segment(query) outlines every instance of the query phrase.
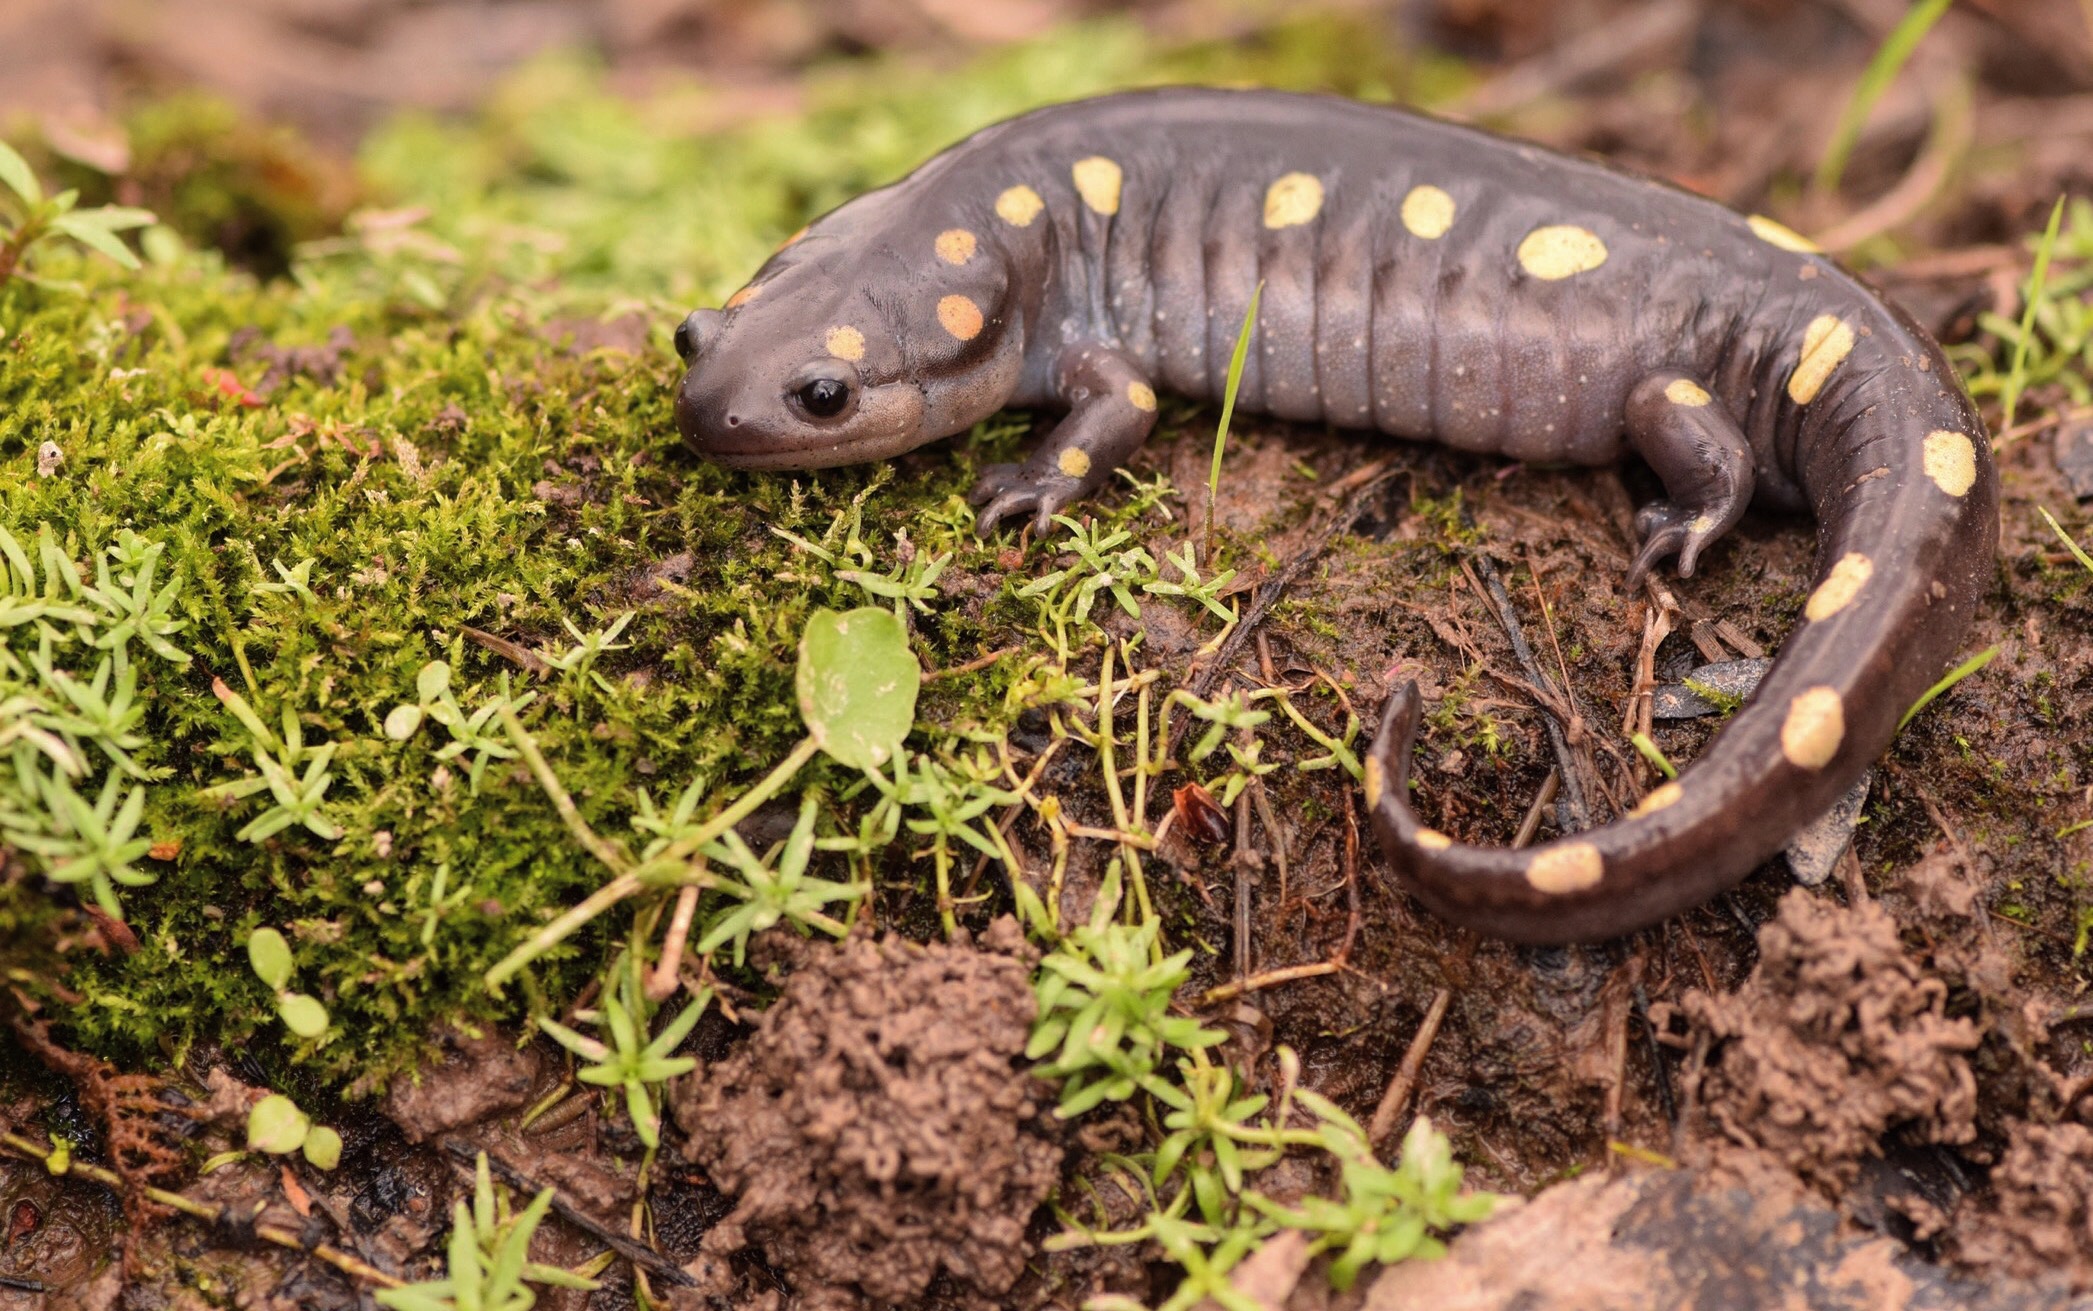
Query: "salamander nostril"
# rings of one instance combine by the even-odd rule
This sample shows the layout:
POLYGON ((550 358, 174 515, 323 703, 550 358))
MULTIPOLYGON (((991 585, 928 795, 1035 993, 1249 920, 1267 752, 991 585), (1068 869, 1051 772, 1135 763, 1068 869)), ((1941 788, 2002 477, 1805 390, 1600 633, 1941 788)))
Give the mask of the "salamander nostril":
POLYGON ((726 416, 725 423, 730 427, 735 427, 739 425, 741 419, 736 415, 730 414, 726 416))

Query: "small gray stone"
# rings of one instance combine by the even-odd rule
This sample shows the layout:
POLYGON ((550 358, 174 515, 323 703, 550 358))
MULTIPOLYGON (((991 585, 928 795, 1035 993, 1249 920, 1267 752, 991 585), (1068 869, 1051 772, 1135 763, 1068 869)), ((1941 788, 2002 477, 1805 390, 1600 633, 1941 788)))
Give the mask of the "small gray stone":
POLYGON ((1799 832, 1786 849, 1787 862, 1796 881, 1806 886, 1814 887, 1822 883, 1835 866, 1848 845, 1863 810, 1874 775, 1872 767, 1844 794, 1836 801, 1828 812, 1799 832))
POLYGON ((1690 674, 1688 683, 1661 685, 1653 690, 1652 715, 1656 720, 1681 720, 1717 713, 1720 707, 1697 691, 1693 685, 1711 689, 1725 697, 1741 699, 1751 694, 1773 662, 1770 657, 1703 664, 1690 674))

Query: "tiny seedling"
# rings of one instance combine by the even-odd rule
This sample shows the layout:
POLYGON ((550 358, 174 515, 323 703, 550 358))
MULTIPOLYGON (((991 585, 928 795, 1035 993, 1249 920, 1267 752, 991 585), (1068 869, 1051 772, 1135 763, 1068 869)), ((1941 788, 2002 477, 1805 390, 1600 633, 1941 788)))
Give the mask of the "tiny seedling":
POLYGON ((657 1035, 649 1037, 648 1030, 656 1008, 646 997, 638 957, 629 950, 620 953, 605 978, 601 1011, 587 1013, 611 1039, 609 1043, 590 1038, 545 1016, 538 1020, 540 1027, 570 1052, 594 1063, 576 1073, 576 1079, 596 1086, 623 1089, 636 1132, 648 1150, 658 1149, 660 1118, 654 1102, 661 1084, 670 1078, 695 1069, 695 1059, 672 1055, 701 1017, 712 997, 710 989, 703 990, 657 1035))
POLYGON ((2068 197, 2059 195, 2036 251, 2025 305, 2015 341, 2012 362, 2001 393, 2003 412, 2001 430, 2008 433, 2013 427, 2019 403, 2029 382, 2028 360, 2037 318, 2044 305, 2050 267, 2068 197))
POLYGON ((1248 354, 1264 284, 1261 280, 1254 289, 1233 348, 1226 378, 1222 409, 1216 432, 1207 491, 1206 514, 1204 526, 1204 553, 1210 563, 1213 558, 1213 530, 1217 509, 1218 488, 1228 433, 1248 354))
POLYGON ((257 976, 274 992, 279 1016, 290 1030, 300 1038, 313 1039, 325 1033, 329 1023, 328 1013, 322 1003, 309 995, 288 990, 294 969, 291 949, 282 934, 273 928, 256 929, 250 936, 247 945, 250 964, 257 976))
POLYGON ((0 291, 15 277, 34 282, 24 270, 31 251, 53 238, 66 238, 111 259, 127 269, 139 269, 140 261, 115 234, 148 226, 157 220, 150 211, 130 207, 104 206, 84 210, 77 208, 77 192, 70 190, 47 197, 26 159, 0 140, 0 200, 12 193, 13 205, 0 207, 0 291), (7 216, 10 208, 15 212, 11 222, 7 216))
POLYGON ((287 1096, 271 1094, 260 1099, 250 1108, 247 1126, 247 1151, 274 1155, 288 1155, 297 1151, 318 1169, 331 1170, 338 1165, 343 1145, 338 1132, 325 1126, 315 1126, 307 1115, 287 1096))
POLYGON ((1643 757, 1667 779, 1676 779, 1678 775, 1676 769, 1658 745, 1646 734, 1639 731, 1630 735, 1630 742, 1643 757))
POLYGON ((1837 190, 1853 150, 1871 112, 1927 34, 1949 8, 1954 0, 1916 0, 1887 36, 1865 67, 1836 125, 1814 175, 1813 185, 1818 192, 1829 195, 1837 190))
POLYGON ((526 1282, 594 1292, 599 1283, 561 1268, 527 1261, 530 1242, 549 1209, 555 1193, 550 1186, 537 1194, 521 1213, 511 1215, 506 1195, 495 1191, 486 1154, 482 1151, 476 1160, 474 1197, 470 1209, 462 1199, 454 1204, 445 1278, 376 1292, 374 1301, 392 1311, 530 1311, 537 1298, 526 1282))
POLYGON ((862 898, 863 888, 808 877, 806 871, 815 847, 813 829, 819 810, 818 798, 811 791, 803 796, 795 827, 774 855, 776 864, 756 855, 732 828, 704 848, 704 853, 718 865, 740 876, 717 873, 713 885, 737 902, 717 914, 695 947, 701 956, 731 942, 734 963, 738 967, 743 963, 748 938, 784 920, 840 938, 847 934, 848 926, 825 913, 823 907, 862 898))
POLYGON ((1904 714, 1898 725, 1899 731, 1932 702, 1964 679, 1983 669, 1998 655, 2001 647, 1995 644, 1958 665, 1925 691, 1904 714))

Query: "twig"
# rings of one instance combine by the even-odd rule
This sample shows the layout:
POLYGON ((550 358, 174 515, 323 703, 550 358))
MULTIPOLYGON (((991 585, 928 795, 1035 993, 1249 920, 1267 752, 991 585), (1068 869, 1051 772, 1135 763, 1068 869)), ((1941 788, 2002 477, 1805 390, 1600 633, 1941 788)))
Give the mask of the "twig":
POLYGON ((1559 767, 1552 768, 1537 792, 1521 825, 1511 844, 1514 849, 1526 847, 1534 841, 1549 804, 1556 796, 1562 776, 1559 767))
MULTIPOLYGON (((1542 718, 1561 771, 1563 798, 1559 806, 1559 824, 1564 833, 1580 831, 1590 826, 1591 815, 1565 729, 1581 730, 1581 716, 1576 709, 1571 690, 1565 686, 1559 693, 1567 726, 1546 706, 1542 718)), ((1536 688, 1554 692, 1553 681, 1542 671, 1518 621, 1516 613, 1496 567, 1486 552, 1478 551, 1472 555, 1496 614, 1524 671, 1536 688)))
MULTIPOLYGON (((307 1244, 298 1233, 280 1226, 256 1223, 251 1230, 259 1238, 283 1248, 312 1255, 352 1277, 385 1288, 400 1288, 404 1282, 327 1243, 307 1244)), ((66 1160, 54 1166, 50 1159, 52 1151, 11 1133, 0 1133, 0 1146, 41 1164, 53 1174, 77 1176, 103 1185, 121 1194, 127 1190, 124 1181, 115 1171, 75 1160, 66 1160)), ((182 1194, 148 1185, 140 1191, 151 1201, 215 1226, 227 1222, 230 1209, 194 1199, 182 1194)))
POLYGON ((623 875, 627 870, 630 862, 616 846, 596 833, 581 814, 567 791, 508 702, 504 700, 498 705, 498 714, 511 742, 522 756, 564 824, 579 843, 614 875, 623 875))
POLYGON ((675 992, 679 982, 678 969, 701 891, 695 884, 680 889, 664 941, 661 955, 644 989, 646 998, 657 1003, 665 1000, 675 992))
POLYGON ((1437 990, 1418 1029, 1376 1109, 1369 1125, 1369 1142, 1377 1148, 1388 1139, 1407 1106, 1425 1059, 1434 1041, 1450 1004, 1450 990, 1443 987, 1437 990))
POLYGON ((1201 995, 1198 1003, 1202 1006, 1208 1006, 1245 994, 1281 985, 1288 982, 1338 973, 1345 967, 1335 959, 1272 970, 1244 979, 1222 984, 1201 995))

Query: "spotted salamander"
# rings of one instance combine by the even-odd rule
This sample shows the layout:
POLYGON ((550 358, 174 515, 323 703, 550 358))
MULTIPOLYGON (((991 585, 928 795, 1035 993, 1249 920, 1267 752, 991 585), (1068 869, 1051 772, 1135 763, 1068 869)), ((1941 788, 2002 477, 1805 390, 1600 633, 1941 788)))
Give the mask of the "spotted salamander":
POLYGON ((1154 428, 1157 390, 1217 400, 1254 288, 1264 289, 1237 403, 1248 412, 1378 431, 1521 460, 1600 465, 1636 453, 1666 489, 1636 516, 1642 541, 1627 582, 1674 555, 1682 577, 1752 504, 1813 511, 1820 536, 1813 585, 1778 662, 1701 757, 1614 822, 1523 850, 1466 845, 1421 823, 1407 801, 1421 698, 1413 683, 1392 695, 1366 765, 1365 788, 1381 846, 1404 886, 1448 920, 1535 944, 1603 938, 1649 925, 1732 886, 1829 807, 1888 745, 1902 716, 1954 652, 1990 572, 1997 536, 1996 479, 1984 425, 1936 344, 1905 315, 1785 226, 1601 164, 1389 108, 1278 92, 1178 88, 1122 94, 1043 109, 983 130, 894 184, 848 202, 793 237, 721 310, 696 310, 675 334, 688 369, 675 396, 680 432, 705 457, 740 468, 801 469, 888 458, 1016 405, 1067 412, 1023 463, 988 468, 975 494, 983 526, 1027 514, 1036 522, 1097 491, 1154 428))

